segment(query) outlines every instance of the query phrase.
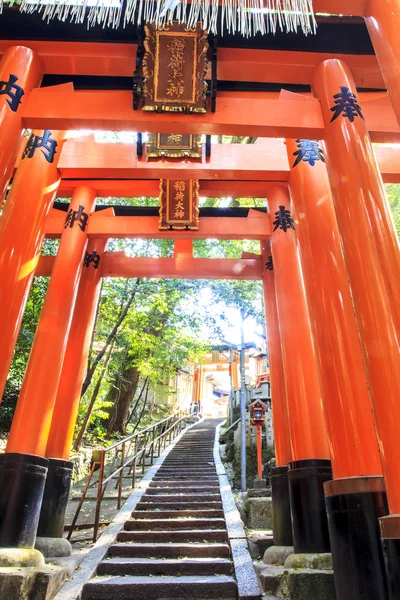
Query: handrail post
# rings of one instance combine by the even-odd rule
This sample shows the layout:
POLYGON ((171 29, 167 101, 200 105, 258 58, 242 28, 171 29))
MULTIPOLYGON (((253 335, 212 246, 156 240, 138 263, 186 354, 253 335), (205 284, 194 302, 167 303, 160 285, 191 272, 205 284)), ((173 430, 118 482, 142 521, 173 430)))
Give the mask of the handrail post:
POLYGON ((67 537, 67 540, 70 540, 72 536, 74 530, 84 501, 88 490, 89 486, 91 480, 96 467, 100 463, 94 462, 91 467, 90 473, 79 503, 74 515, 67 537))
POLYGON ((132 476, 132 489, 134 489, 136 484, 136 474, 137 460, 137 456, 135 452, 135 457, 133 461, 132 476))
POLYGON ((121 469, 119 477, 119 484, 118 495, 117 508, 120 509, 121 507, 122 488, 123 482, 124 471, 125 451, 125 441, 122 445, 121 458, 121 469))
POLYGON ((151 444, 151 465, 153 465, 154 461, 154 438, 151 444))
POLYGON ((105 458, 105 451, 103 448, 101 451, 101 458, 99 474, 98 487, 96 503, 95 518, 93 538, 94 544, 97 540, 97 536, 99 527, 100 513, 101 504, 103 496, 102 491, 102 487, 104 474, 105 458))

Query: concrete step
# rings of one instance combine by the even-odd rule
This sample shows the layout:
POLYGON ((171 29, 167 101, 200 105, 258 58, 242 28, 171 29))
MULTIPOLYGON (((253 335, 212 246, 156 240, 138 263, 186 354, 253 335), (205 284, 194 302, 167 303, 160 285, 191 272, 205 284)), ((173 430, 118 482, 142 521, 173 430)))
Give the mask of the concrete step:
POLYGON ((172 520, 185 520, 189 518, 223 518, 224 516, 223 510, 219 509, 196 509, 192 510, 187 510, 182 514, 182 510, 136 510, 132 512, 132 517, 137 524, 140 519, 146 520, 148 519, 157 520, 161 519, 172 520))
POLYGON ((144 543, 166 543, 171 542, 175 543, 220 542, 227 542, 228 540, 226 529, 213 529, 205 530, 200 529, 198 530, 193 530, 141 531, 121 531, 117 537, 117 542, 144 543))
POLYGON ((172 479, 166 479, 162 478, 158 479, 154 478, 149 485, 148 489, 153 487, 166 486, 181 487, 185 489, 189 486, 197 486, 195 487, 206 485, 220 488, 219 487, 218 477, 213 478, 209 478, 193 479, 186 478, 182 480, 172 479))
POLYGON ((228 558, 230 554, 229 546, 225 543, 166 543, 162 544, 146 543, 118 543, 110 546, 108 554, 112 557, 130 557, 153 558, 175 558, 196 557, 211 558, 215 557, 222 558, 228 558))
POLYGON ((191 598, 198 600, 206 598, 211 599, 237 600, 237 585, 234 579, 228 576, 193 576, 171 577, 127 577, 97 577, 86 584, 83 589, 82 600, 108 600, 112 599, 125 600, 145 600, 172 599, 177 600, 191 598))
POLYGON ((183 469, 183 468, 162 467, 157 471, 157 475, 164 474, 170 474, 173 478, 179 475, 189 475, 192 477, 207 476, 211 476, 216 475, 216 468, 204 469, 200 470, 200 469, 187 468, 183 469))
POLYGON ((172 484, 170 486, 166 486, 162 485, 147 488, 146 495, 172 494, 179 494, 186 491, 190 494, 197 493, 212 493, 219 492, 219 486, 215 485, 216 486, 191 486, 177 487, 172 484))
POLYGON ((123 558, 110 558, 100 563, 97 570, 97 575, 143 575, 141 576, 154 575, 163 576, 167 575, 174 576, 197 575, 230 575, 232 571, 232 564, 230 560, 223 558, 196 558, 174 559, 123 558))
POLYGON ((193 475, 188 474, 176 476, 172 478, 171 475, 165 474, 163 475, 156 475, 153 479, 151 485, 159 485, 159 481, 168 482, 173 482, 177 485, 184 486, 190 483, 204 484, 207 483, 217 484, 219 483, 217 475, 212 476, 193 478, 193 475))
POLYGON ((183 518, 179 519, 175 518, 165 518, 151 519, 145 518, 143 519, 133 519, 125 522, 124 529, 126 531, 146 531, 151 530, 155 531, 178 530, 192 530, 196 528, 203 529, 225 529, 225 520, 221 518, 183 518))
POLYGON ((205 501, 218 501, 221 497, 219 492, 217 493, 210 492, 208 493, 185 493, 183 490, 180 494, 171 490, 171 493, 165 494, 166 493, 149 494, 145 493, 142 497, 142 501, 149 501, 153 502, 164 501, 178 501, 187 499, 187 501, 194 501, 198 502, 205 501))
POLYGON ((137 510, 155 510, 156 508, 160 510, 179 510, 183 511, 190 510, 218 509, 222 509, 222 502, 214 502, 210 501, 204 502, 157 502, 158 503, 150 502, 142 502, 142 501, 137 504, 137 510))

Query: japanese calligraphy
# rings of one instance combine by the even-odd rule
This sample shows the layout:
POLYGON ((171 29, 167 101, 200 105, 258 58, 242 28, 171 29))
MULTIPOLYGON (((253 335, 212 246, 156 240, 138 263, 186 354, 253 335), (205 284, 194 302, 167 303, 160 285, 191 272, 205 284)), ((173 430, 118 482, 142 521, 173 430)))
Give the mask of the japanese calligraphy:
POLYGON ((268 258, 265 267, 266 265, 266 269, 272 271, 273 269, 273 260, 271 254, 268 258))
POLYGON ((276 231, 278 228, 283 230, 285 233, 290 228, 295 229, 294 221, 292 219, 290 211, 285 208, 285 206, 279 206, 279 210, 275 212, 275 220, 273 223, 274 227, 273 231, 276 231))
POLYGON ((83 232, 85 231, 88 219, 88 214, 84 210, 84 206, 80 205, 78 211, 71 209, 68 211, 64 226, 64 228, 69 228, 67 227, 73 228, 76 221, 83 232))
POLYGON ((297 166, 301 161, 309 163, 312 168, 315 165, 317 161, 321 161, 325 163, 325 160, 323 154, 323 150, 319 147, 319 143, 315 140, 297 139, 296 142, 298 150, 292 154, 297 157, 292 167, 293 168, 297 166))
POLYGON ((171 56, 168 67, 170 67, 172 72, 169 76, 168 81, 167 95, 173 97, 181 98, 185 91, 183 72, 184 62, 184 54, 186 47, 186 41, 181 37, 174 37, 168 46, 171 56))
POLYGON ((176 181, 174 185, 175 195, 175 208, 174 217, 178 219, 183 219, 185 213, 184 204, 185 194, 185 190, 186 186, 185 181, 176 181))
POLYGON ((25 92, 22 87, 16 84, 18 77, 10 73, 8 81, 0 81, 0 95, 6 95, 9 99, 6 101, 9 106, 13 112, 17 112, 18 107, 21 103, 21 99, 25 92))
POLYGON ((168 134, 167 141, 169 143, 173 143, 177 144, 182 142, 183 136, 184 135, 178 134, 168 134))
POLYGON ((95 251, 94 250, 91 254, 88 252, 85 253, 84 261, 83 262, 83 266, 88 267, 90 266, 90 263, 94 263, 93 264, 94 269, 98 269, 100 261, 100 255, 95 251))
POLYGON ((22 159, 27 158, 33 158, 35 152, 37 148, 43 148, 42 153, 48 163, 53 163, 56 150, 58 144, 56 140, 51 139, 52 132, 48 130, 44 130, 43 136, 39 136, 32 133, 29 138, 22 155, 22 159))
POLYGON ((340 88, 341 92, 333 96, 334 100, 335 100, 334 105, 330 110, 334 113, 331 122, 335 120, 342 114, 343 117, 348 118, 351 123, 354 123, 355 117, 360 116, 364 121, 364 117, 361 108, 357 102, 357 96, 350 92, 349 88, 342 86, 340 88))

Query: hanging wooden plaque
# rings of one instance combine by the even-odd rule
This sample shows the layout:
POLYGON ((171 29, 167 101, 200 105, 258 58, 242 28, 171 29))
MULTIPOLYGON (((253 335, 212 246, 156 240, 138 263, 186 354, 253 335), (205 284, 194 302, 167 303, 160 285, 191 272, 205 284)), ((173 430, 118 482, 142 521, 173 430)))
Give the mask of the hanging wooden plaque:
POLYGON ((207 51, 208 47, 207 34, 199 25, 193 29, 187 30, 185 25, 175 22, 158 30, 155 25, 151 24, 145 26, 146 37, 144 42, 145 52, 143 60, 143 73, 144 77, 143 90, 143 110, 154 111, 193 112, 206 113, 206 97, 207 85, 205 79, 207 67, 207 51))
POLYGON ((202 158, 202 152, 201 135, 184 134, 149 134, 146 153, 147 158, 157 158, 161 157, 172 158, 181 158, 185 157, 194 158, 202 158))
POLYGON ((159 223, 159 229, 188 229, 197 230, 199 225, 199 180, 168 180, 162 179, 160 182, 160 200, 159 223))

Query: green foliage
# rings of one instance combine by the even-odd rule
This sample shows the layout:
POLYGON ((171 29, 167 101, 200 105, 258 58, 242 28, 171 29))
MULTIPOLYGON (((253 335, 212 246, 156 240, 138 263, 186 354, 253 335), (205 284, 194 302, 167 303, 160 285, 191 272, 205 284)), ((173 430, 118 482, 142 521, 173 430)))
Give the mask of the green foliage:
POLYGON ((386 187, 386 192, 391 210, 398 237, 400 238, 400 184, 388 184, 384 187, 386 187))
POLYGON ((40 314, 41 309, 47 289, 49 279, 46 277, 38 277, 34 279, 28 299, 22 323, 9 373, 4 392, 2 403, 0 407, 0 428, 8 430, 11 424, 12 419, 22 383, 25 370, 40 314))

